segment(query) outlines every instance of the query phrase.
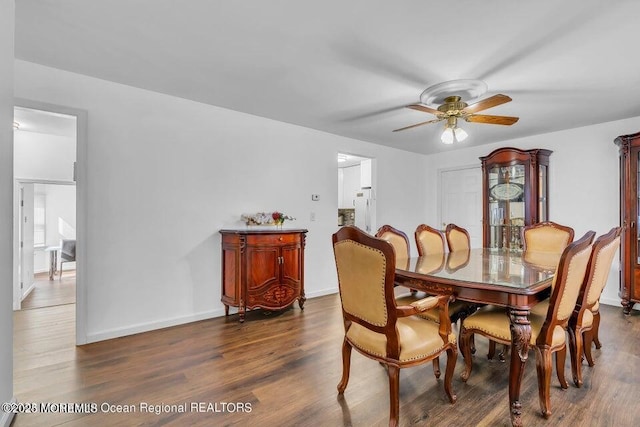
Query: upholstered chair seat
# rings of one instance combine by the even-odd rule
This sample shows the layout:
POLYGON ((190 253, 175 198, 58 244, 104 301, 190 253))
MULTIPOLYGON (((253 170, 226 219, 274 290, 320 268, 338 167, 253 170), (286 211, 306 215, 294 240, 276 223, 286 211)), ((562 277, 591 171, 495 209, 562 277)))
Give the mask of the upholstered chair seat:
MULTIPOLYGON (((402 362, 408 362, 423 359, 441 353, 445 350, 445 343, 438 334, 439 329, 439 325, 433 322, 427 322, 414 316, 398 319, 396 325, 399 336, 399 340, 402 344, 399 359, 402 362)), ((354 346, 363 351, 370 354, 376 355, 382 358, 387 357, 387 341, 385 335, 371 330, 356 323, 354 323, 347 333, 347 337, 354 346)), ((454 332, 449 335, 448 343, 456 343, 456 338, 454 332)))
MULTIPOLYGON (((498 338, 502 341, 511 342, 510 321, 503 307, 489 306, 478 309, 475 315, 469 316, 464 323, 466 329, 473 329, 485 335, 494 338, 498 338)), ((546 312, 542 314, 535 314, 532 312, 529 317, 531 324, 531 336, 530 345, 535 345, 546 318, 546 312)), ((557 324, 554 328, 551 343, 552 346, 558 346, 563 344, 566 339, 566 332, 564 328, 557 324)))

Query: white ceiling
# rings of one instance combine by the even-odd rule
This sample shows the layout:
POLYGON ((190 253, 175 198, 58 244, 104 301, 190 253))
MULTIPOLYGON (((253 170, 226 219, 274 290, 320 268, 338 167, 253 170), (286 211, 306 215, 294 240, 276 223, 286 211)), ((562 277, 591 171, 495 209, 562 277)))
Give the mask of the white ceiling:
POLYGON ((66 137, 76 138, 76 117, 62 114, 20 107, 14 107, 14 121, 18 123, 19 127, 18 132, 33 132, 66 137))
POLYGON ((314 2, 294 0, 255 0, 235 1, 115 0, 98 2, 82 0, 16 0, 16 58, 366 141, 421 153, 431 153, 616 120, 640 115, 640 56, 638 52, 640 4, 637 0, 549 0, 522 2, 510 0, 437 2, 421 0, 329 0, 314 2), (434 118, 429 114, 402 108, 419 100, 420 93, 428 86, 453 79, 481 79, 490 87, 482 99, 500 92, 514 98, 512 102, 487 110, 485 114, 519 116, 520 121, 511 127, 463 122, 470 137, 458 146, 446 146, 439 142, 442 122, 396 133, 391 130, 434 118))

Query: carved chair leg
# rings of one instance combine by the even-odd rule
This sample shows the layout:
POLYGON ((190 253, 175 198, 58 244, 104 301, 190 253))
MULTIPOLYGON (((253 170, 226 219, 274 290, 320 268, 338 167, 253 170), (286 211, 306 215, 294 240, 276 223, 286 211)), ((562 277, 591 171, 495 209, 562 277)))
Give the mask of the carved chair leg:
POLYGON ((552 367, 551 354, 548 347, 543 347, 535 346, 536 352, 536 364, 538 383, 539 398, 542 415, 546 418, 549 418, 551 414, 550 405, 550 380, 552 367))
POLYGON ((560 384, 563 389, 568 389, 568 384, 566 380, 565 373, 565 365, 567 349, 566 344, 556 352, 556 370, 558 378, 560 384))
POLYGON ((494 358, 496 349, 496 342, 492 340, 489 340, 489 348, 487 356, 488 359, 491 360, 494 358))
POLYGON ((447 350, 447 364, 445 374, 444 385, 445 391, 449 399, 451 404, 456 403, 457 397, 453 390, 452 385, 452 380, 454 372, 457 359, 457 351, 455 346, 453 346, 447 350))
POLYGON ((499 353, 498 357, 501 362, 505 362, 510 349, 510 345, 508 345, 504 344, 501 353, 499 353))
POLYGON ((433 367, 433 371, 436 378, 437 379, 439 379, 441 375, 440 367, 439 362, 439 357, 438 357, 432 360, 433 367))
POLYGON ((400 370, 398 366, 388 365, 389 384, 390 390, 390 410, 389 427, 395 427, 398 425, 399 413, 399 372, 400 370))
POLYGON ((573 380, 576 387, 581 387, 582 383, 581 371, 582 355, 582 333, 577 331, 575 325, 570 325, 568 330, 569 334, 569 338, 570 354, 572 374, 573 380))
POLYGON ((464 370, 461 375, 461 378, 463 382, 467 381, 470 375, 472 368, 471 340, 474 332, 467 330, 463 325, 460 332, 460 346, 463 357, 465 364, 464 370))
POLYGON ((474 354, 476 353, 475 340, 475 335, 471 335, 470 342, 471 349, 471 353, 474 354))
MULTIPOLYGON (((452 323, 457 323, 459 320, 460 327, 462 327, 462 324, 466 318, 471 314, 478 310, 475 305, 469 305, 471 306, 459 313, 457 318, 452 318, 452 323)), ((474 335, 471 335, 471 354, 475 354, 476 351, 474 335)), ((460 352, 462 352, 462 348, 460 348, 460 352)))
POLYGON ((599 331, 600 319, 600 315, 599 311, 595 313, 594 313, 592 330, 593 340, 596 346, 596 349, 600 349, 602 347, 601 343, 599 339, 599 331))
POLYGON ((343 372, 341 380, 337 387, 339 394, 343 394, 347 386, 349 380, 350 366, 351 346, 345 337, 343 344, 342 352, 343 364, 343 372))
POLYGON ((592 351, 592 344, 594 340, 594 334, 593 330, 588 330, 583 333, 584 345, 584 353, 587 360, 589 366, 593 367, 595 363, 593 358, 592 351))

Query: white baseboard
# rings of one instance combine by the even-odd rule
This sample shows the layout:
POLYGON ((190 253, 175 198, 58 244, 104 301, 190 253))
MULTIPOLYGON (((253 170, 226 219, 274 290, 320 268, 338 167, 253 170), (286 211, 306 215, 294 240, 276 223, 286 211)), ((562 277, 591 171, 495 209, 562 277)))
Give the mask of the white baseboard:
POLYGON ((86 344, 121 337, 150 331, 179 325, 208 319, 210 318, 219 317, 224 315, 224 309, 212 310, 195 314, 150 322, 119 328, 107 330, 100 332, 87 334, 87 339, 86 344))
MULTIPOLYGON (((87 344, 91 343, 150 331, 174 326, 224 316, 224 308, 215 310, 211 310, 190 315, 155 321, 119 328, 112 329, 94 333, 87 334, 87 344)), ((314 292, 305 295, 309 299, 338 293, 338 288, 330 288, 314 292)))
POLYGON ((23 294, 21 298, 21 301, 25 301, 24 300, 35 288, 35 282, 33 282, 27 289, 27 290, 23 292, 23 294))
MULTIPOLYGON (((9 427, 14 417, 14 413, 10 412, 12 413, 2 412, 4 411, 0 412, 0 427, 9 427)), ((16 397, 15 396, 11 399, 10 403, 16 403, 17 401, 16 397)))
POLYGON ((335 288, 329 288, 318 291, 310 292, 312 293, 307 293, 305 296, 308 298, 314 298, 327 295, 339 293, 339 290, 336 286, 335 288))
MULTIPOLYGON (((601 303, 607 305, 621 308, 622 309, 623 307, 619 298, 609 298, 601 297, 600 300, 601 303)), ((638 305, 636 304, 633 309, 638 311, 638 305)))

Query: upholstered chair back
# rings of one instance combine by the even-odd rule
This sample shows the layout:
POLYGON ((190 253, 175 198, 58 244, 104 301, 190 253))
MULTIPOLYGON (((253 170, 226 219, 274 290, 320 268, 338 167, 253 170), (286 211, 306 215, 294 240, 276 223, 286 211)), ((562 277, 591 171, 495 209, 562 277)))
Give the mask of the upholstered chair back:
POLYGON ((437 254, 445 253, 445 239, 442 233, 438 230, 421 223, 417 228, 415 232, 415 238, 419 256, 437 254))
POLYGON ((534 224, 523 228, 523 246, 525 251, 544 252, 549 252, 561 254, 565 247, 574 240, 574 229, 548 221, 534 224))
POLYGON ((469 234, 467 230, 458 226, 454 224, 448 224, 445 231, 447 243, 450 251, 451 252, 470 249, 470 238, 469 234))
POLYGON ((566 248, 558 266, 558 270, 554 278, 554 286, 550 300, 549 308, 547 316, 547 322, 558 325, 562 324, 566 328, 566 323, 574 310, 581 288, 585 278, 592 250, 592 243, 595 233, 591 231, 584 235, 576 244, 566 248))
POLYGON ((409 256, 409 241, 407 235, 403 232, 389 225, 383 225, 376 234, 377 237, 387 241, 394 247, 396 261, 397 263, 400 259, 403 264, 409 256))
POLYGON ((347 313, 372 325, 381 327, 387 325, 388 319, 387 306, 385 296, 385 277, 388 266, 385 254, 380 250, 352 240, 345 240, 334 243, 334 251, 338 277, 340 295, 342 302, 343 310, 347 313))
POLYGON ((618 226, 604 235, 598 238, 594 244, 594 252, 591 262, 588 276, 585 283, 586 297, 586 306, 591 307, 596 305, 606 284, 614 257, 620 245, 620 237, 621 229, 618 226))

